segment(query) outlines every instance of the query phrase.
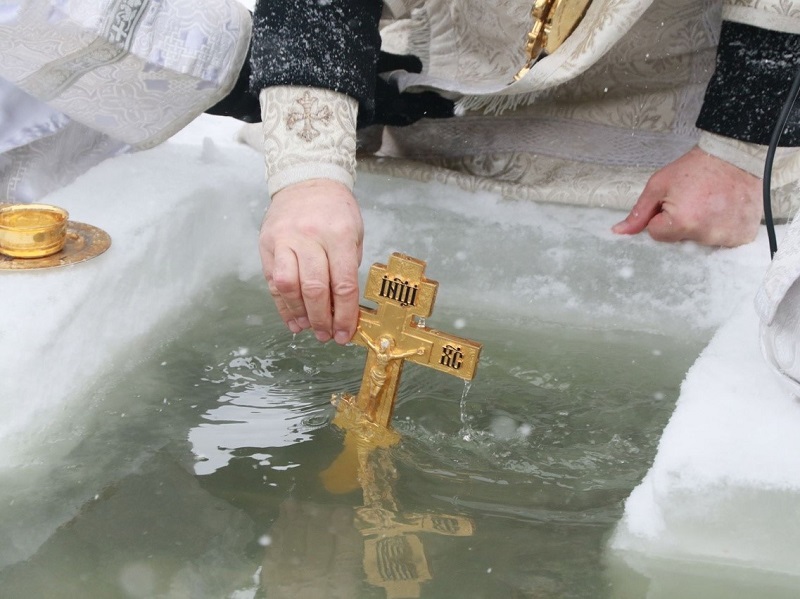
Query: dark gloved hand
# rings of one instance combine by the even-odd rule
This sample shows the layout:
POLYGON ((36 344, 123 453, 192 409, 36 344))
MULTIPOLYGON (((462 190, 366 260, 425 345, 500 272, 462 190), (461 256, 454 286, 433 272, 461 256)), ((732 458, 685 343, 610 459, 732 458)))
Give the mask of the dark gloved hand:
POLYGON ((445 98, 434 92, 428 91, 415 93, 409 92, 400 93, 394 84, 386 81, 379 77, 376 83, 375 112, 371 122, 363 122, 359 119, 358 128, 370 125, 377 124, 392 126, 407 126, 423 118, 446 118, 454 116, 454 102, 445 98))
POLYGON ((258 97, 249 91, 249 83, 251 72, 249 50, 236 83, 234 87, 228 95, 219 102, 205 111, 209 114, 232 117, 248 123, 261 122, 261 116, 260 105, 258 97))
MULTIPOLYGON (((416 73, 422 71, 422 62, 414 55, 396 55, 380 51, 377 67, 378 76, 376 80, 374 113, 368 120, 359 115, 358 129, 372 125, 407 126, 423 118, 445 118, 454 116, 454 103, 432 91, 416 93, 406 92, 400 93, 395 84, 383 79, 379 74, 399 70, 416 73)), ((232 117, 250 123, 261 121, 259 98, 248 90, 251 72, 249 52, 235 85, 227 97, 205 111, 209 114, 232 117)))
POLYGON ((375 100, 375 111, 373 117, 367 122, 359 118, 358 127, 362 128, 370 125, 379 124, 391 126, 407 126, 423 118, 446 118, 454 116, 454 102, 430 91, 416 93, 410 92, 399 92, 395 84, 382 78, 380 74, 402 69, 412 73, 421 73, 422 65, 420 59, 412 55, 396 55, 380 51, 377 67, 378 76, 376 81, 375 100))

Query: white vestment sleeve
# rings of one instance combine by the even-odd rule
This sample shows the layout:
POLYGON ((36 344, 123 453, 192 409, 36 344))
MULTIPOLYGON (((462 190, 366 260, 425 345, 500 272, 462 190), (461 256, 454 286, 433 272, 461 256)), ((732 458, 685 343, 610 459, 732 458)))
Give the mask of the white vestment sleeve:
POLYGON ((800 12, 797 7, 797 3, 791 0, 727 0, 723 1, 722 19, 775 31, 793 34, 800 34, 800 12))
POLYGON ((138 148, 150 147, 163 141, 227 95, 237 80, 249 46, 251 23, 250 13, 235 0, 31 0, 16 1, 0 0, 0 76, 26 92, 85 126, 138 148))
MULTIPOLYGON (((745 142, 704 131, 700 135, 698 146, 707 153, 726 161, 743 170, 759 178, 763 177, 768 146, 745 142)), ((800 179, 800 148, 788 147, 782 147, 777 149, 773 166, 771 182, 773 188, 781 187, 800 179)))
POLYGON ((295 86, 274 86, 262 90, 260 94, 265 162, 270 197, 289 185, 312 179, 324 178, 337 181, 352 190, 355 180, 356 156, 356 133, 358 102, 346 95, 326 89, 295 86))

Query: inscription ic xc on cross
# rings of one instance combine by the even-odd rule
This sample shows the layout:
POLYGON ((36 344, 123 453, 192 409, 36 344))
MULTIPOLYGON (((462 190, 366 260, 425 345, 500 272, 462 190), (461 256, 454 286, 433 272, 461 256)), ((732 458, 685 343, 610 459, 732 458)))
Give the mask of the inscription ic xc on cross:
POLYGON ((384 427, 390 424, 402 369, 406 360, 467 380, 473 380, 482 345, 473 341, 426 327, 418 320, 429 317, 432 312, 439 283, 424 278, 425 262, 394 252, 387 265, 376 264, 371 267, 363 297, 378 303, 378 309, 361 308, 358 330, 352 341, 370 348, 356 405, 371 421, 384 427))

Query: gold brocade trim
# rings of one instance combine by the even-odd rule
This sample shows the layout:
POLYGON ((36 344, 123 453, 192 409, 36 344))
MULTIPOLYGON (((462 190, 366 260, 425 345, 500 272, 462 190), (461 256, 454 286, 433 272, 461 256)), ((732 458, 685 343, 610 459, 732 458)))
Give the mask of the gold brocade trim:
POLYGON ((515 75, 514 79, 518 80, 525 76, 540 57, 553 53, 571 34, 583 18, 592 0, 535 0, 531 13, 534 22, 532 30, 527 36, 526 51, 527 61, 524 67, 515 75))

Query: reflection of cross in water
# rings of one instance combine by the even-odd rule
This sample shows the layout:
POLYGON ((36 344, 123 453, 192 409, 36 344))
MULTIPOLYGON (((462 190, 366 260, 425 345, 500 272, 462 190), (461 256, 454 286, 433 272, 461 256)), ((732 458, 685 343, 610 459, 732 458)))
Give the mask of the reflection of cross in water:
POLYGON ((388 265, 376 264, 371 267, 365 290, 364 297, 379 304, 377 309, 360 308, 359 333, 352 341, 370 348, 356 405, 374 423, 387 428, 390 423, 404 361, 408 360, 470 381, 474 376, 481 348, 480 344, 426 327, 414 319, 424 319, 431 315, 438 286, 437 282, 424 278, 425 262, 395 252, 390 258, 388 265), (384 338, 391 347, 382 356, 374 341, 381 343, 384 338))
POLYGON ((362 443, 358 451, 359 479, 364 495, 364 507, 357 509, 357 526, 365 538, 364 566, 368 583, 386 589, 387 599, 414 598, 419 597, 422 583, 432 578, 419 533, 431 533, 448 536, 472 536, 474 529, 473 522, 465 517, 441 514, 400 513, 394 494, 394 484, 398 476, 388 449, 370 447, 362 443))
POLYGON ((318 102, 317 98, 312 97, 309 91, 306 91, 302 97, 295 101, 302 106, 303 112, 289 112, 286 122, 288 130, 292 130, 295 124, 302 121, 304 122, 303 129, 297 134, 303 139, 308 142, 319 136, 321 132, 313 127, 315 121, 325 124, 329 123, 333 116, 329 106, 325 105, 318 110, 314 111, 314 106, 318 102))

